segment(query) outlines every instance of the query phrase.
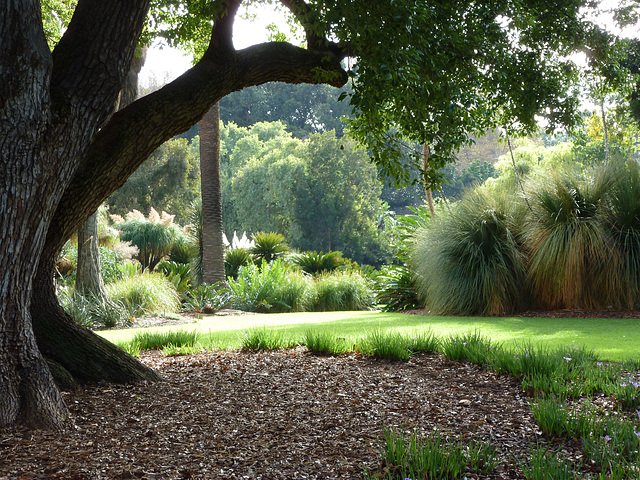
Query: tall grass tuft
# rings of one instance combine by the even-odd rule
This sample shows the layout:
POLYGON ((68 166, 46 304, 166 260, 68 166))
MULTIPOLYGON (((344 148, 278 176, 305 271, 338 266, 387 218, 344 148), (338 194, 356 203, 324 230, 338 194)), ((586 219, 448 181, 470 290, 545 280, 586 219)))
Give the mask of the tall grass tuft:
POLYGON ((319 277, 316 283, 316 294, 313 307, 313 311, 340 311, 363 310, 372 306, 375 300, 374 293, 368 280, 358 273, 353 271, 346 271, 344 272, 334 272, 330 274, 325 273, 319 277))
POLYGON ((427 308, 434 314, 464 314, 499 315, 522 309, 527 303, 525 284, 526 275, 524 259, 518 244, 519 215, 518 206, 513 197, 506 196, 497 198, 480 189, 466 196, 449 214, 444 214, 432 221, 429 227, 415 231, 415 242, 410 254, 410 263, 415 273, 418 292, 426 301, 427 308))
POLYGON ((359 346, 360 351, 365 355, 377 358, 393 360, 398 360, 407 361, 411 354, 411 343, 408 338, 397 332, 384 332, 381 330, 375 330, 360 341, 359 346))
POLYGON ((156 332, 143 331, 136 334, 130 343, 135 345, 141 350, 149 350, 160 349, 168 345, 172 345, 178 347, 188 346, 192 347, 196 345, 198 335, 197 331, 172 330, 168 331, 154 331, 156 332))
POLYGON ((606 192, 615 184, 611 170, 600 169, 591 173, 563 172, 555 174, 551 180, 540 180, 531 187, 532 218, 527 222, 524 236, 526 247, 530 254, 529 282, 540 305, 546 308, 604 308, 618 302, 621 281, 620 270, 621 258, 614 246, 614 240, 601 221, 599 208, 606 199, 606 192))
POLYGON ((629 161, 624 164, 612 163, 609 168, 613 170, 616 181, 613 186, 608 192, 608 200, 604 208, 603 220, 606 228, 614 240, 616 249, 620 257, 620 266, 624 274, 620 282, 622 287, 618 289, 620 296, 619 300, 622 307, 631 309, 637 308, 640 297, 640 165, 634 161, 629 161))
POLYGON ((137 317, 156 312, 162 312, 177 313, 180 307, 180 298, 174 286, 161 272, 145 272, 144 274, 132 277, 126 277, 105 287, 110 298, 124 306, 128 313, 129 317, 137 317))

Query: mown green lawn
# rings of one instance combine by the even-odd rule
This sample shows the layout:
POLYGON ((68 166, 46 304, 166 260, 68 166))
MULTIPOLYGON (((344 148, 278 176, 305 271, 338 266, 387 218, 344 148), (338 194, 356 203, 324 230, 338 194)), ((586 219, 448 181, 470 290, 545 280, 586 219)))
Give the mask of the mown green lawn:
MULTIPOLYGON (((153 327, 147 330, 199 330, 199 340, 203 345, 219 348, 239 347, 242 332, 252 328, 266 326, 294 339, 302 339, 307 329, 319 329, 333 332, 351 342, 375 330, 396 330, 407 333, 418 330, 429 330, 440 338, 476 330, 493 341, 511 347, 525 343, 542 344, 552 347, 568 345, 574 345, 588 349, 593 349, 602 360, 619 361, 640 358, 640 319, 602 319, 542 318, 446 317, 413 315, 377 312, 328 312, 324 313, 301 313, 230 316, 210 316, 191 324, 180 326, 153 327)), ((128 342, 139 329, 98 331, 98 333, 113 342, 128 342)))

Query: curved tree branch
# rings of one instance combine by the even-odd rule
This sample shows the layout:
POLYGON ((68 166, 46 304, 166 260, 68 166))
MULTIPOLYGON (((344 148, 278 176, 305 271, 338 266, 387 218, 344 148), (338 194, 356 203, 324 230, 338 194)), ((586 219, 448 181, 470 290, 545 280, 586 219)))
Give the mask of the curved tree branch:
POLYGON ((330 53, 309 51, 283 42, 269 42, 241 50, 205 54, 201 61, 180 77, 161 89, 136 101, 124 109, 114 114, 97 135, 58 207, 47 238, 48 249, 57 250, 88 216, 114 191, 119 188, 146 158, 165 141, 191 127, 221 98, 235 90, 272 81, 295 83, 326 83, 338 87, 346 84, 347 76, 340 63, 341 58, 330 53))

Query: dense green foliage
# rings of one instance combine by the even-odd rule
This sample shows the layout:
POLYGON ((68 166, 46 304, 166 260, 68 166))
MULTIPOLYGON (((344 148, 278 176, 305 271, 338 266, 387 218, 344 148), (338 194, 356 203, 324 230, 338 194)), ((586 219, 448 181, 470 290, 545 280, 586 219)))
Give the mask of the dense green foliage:
POLYGON ((346 89, 338 89, 325 85, 296 85, 280 83, 268 83, 263 85, 247 88, 224 97, 220 102, 220 113, 221 119, 225 124, 233 122, 240 127, 249 127, 260 122, 271 122, 278 121, 285 124, 287 131, 291 132, 294 137, 302 139, 306 138, 311 134, 335 131, 338 138, 343 136, 346 123, 342 121, 342 117, 348 117, 352 112, 347 102, 338 101, 339 94, 346 89))
POLYGON ((200 179, 198 158, 194 153, 187 140, 176 138, 165 143, 152 154, 136 171, 123 186, 111 195, 107 201, 110 208, 111 213, 124 215, 133 209, 145 212, 154 207, 173 213, 176 217, 176 222, 183 224, 187 223, 191 203, 200 195, 200 179))

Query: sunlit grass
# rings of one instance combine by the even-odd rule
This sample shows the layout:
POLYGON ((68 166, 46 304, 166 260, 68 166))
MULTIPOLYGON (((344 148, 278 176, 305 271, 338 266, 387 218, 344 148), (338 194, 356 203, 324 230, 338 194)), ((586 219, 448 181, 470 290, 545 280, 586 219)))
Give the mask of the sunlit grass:
MULTIPOLYGON (((241 333, 253 327, 267 326, 301 343, 308 328, 320 331, 326 331, 345 339, 346 343, 350 345, 376 330, 395 331, 408 335, 414 332, 429 332, 441 339, 476 331, 495 344, 502 344, 507 350, 530 343, 554 349, 572 345, 593 351, 602 361, 621 361, 640 359, 640 319, 601 319, 494 317, 445 317, 362 311, 354 312, 299 313, 251 315, 224 317, 206 317, 198 322, 186 324, 179 328, 199 331, 198 341, 204 346, 219 349, 241 347, 241 333)), ((123 329, 96 332, 111 341, 130 341, 139 329, 123 329)), ((145 330, 152 331, 176 330, 176 325, 162 327, 153 327, 145 330)))

